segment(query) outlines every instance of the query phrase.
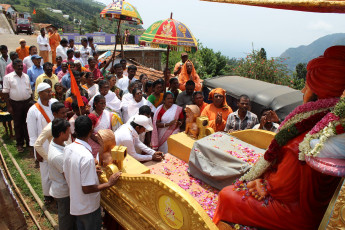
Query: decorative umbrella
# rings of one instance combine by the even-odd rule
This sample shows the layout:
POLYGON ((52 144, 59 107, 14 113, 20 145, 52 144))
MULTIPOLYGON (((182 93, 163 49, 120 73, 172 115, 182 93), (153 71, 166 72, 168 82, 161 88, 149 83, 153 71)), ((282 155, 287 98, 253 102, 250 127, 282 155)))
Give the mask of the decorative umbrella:
MULTIPOLYGON (((118 21, 118 26, 117 33, 116 37, 119 37, 121 21, 128 21, 132 22, 136 24, 143 24, 142 18, 141 17, 135 7, 134 7, 129 3, 123 0, 113 0, 113 2, 103 9, 100 15, 103 18, 113 19, 117 19, 118 21)), ((124 56, 122 38, 120 39, 121 45, 121 53, 122 59, 124 56)), ((116 41, 117 39, 115 37, 115 42, 114 53, 115 55, 116 47, 116 41)), ((112 61, 113 62, 114 60, 114 56, 113 54, 112 61)))
POLYGON ((139 40, 143 44, 148 44, 152 47, 156 47, 167 48, 167 55, 166 68, 168 68, 169 55, 170 49, 179 50, 183 50, 187 52, 196 51, 198 43, 187 26, 184 24, 172 18, 172 13, 170 18, 165 20, 161 20, 154 23, 146 30, 139 40))

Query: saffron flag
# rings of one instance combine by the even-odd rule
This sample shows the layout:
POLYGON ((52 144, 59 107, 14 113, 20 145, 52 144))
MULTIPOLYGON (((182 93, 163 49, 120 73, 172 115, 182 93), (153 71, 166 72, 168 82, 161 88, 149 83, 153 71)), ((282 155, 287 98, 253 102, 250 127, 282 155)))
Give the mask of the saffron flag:
POLYGON ((84 106, 84 103, 81 96, 78 85, 77 84, 74 76, 71 69, 70 70, 70 66, 69 64, 68 68, 70 76, 71 82, 71 93, 72 93, 76 96, 78 104, 79 107, 84 106))
POLYGON ((33 15, 36 15, 36 10, 34 8, 33 13, 33 15))

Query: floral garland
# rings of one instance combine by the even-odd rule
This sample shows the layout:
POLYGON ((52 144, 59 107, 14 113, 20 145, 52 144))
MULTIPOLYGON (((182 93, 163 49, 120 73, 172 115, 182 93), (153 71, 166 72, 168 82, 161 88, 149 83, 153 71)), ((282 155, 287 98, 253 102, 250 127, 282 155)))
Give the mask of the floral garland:
POLYGON ((324 117, 321 121, 317 123, 314 127, 306 136, 299 146, 300 153, 299 154, 299 160, 305 161, 305 156, 317 156, 320 152, 328 138, 345 132, 345 98, 342 98, 336 105, 333 110, 324 117), (316 144, 312 149, 309 142, 314 139, 319 139, 319 143, 316 144))
POLYGON ((321 99, 317 101, 313 102, 309 102, 298 107, 289 114, 282 123, 277 134, 276 134, 264 156, 260 158, 250 171, 243 176, 238 180, 242 181, 251 181, 256 179, 262 175, 278 158, 278 154, 281 152, 281 148, 290 140, 304 132, 311 129, 336 105, 339 100, 338 98, 332 98, 330 99, 321 99))

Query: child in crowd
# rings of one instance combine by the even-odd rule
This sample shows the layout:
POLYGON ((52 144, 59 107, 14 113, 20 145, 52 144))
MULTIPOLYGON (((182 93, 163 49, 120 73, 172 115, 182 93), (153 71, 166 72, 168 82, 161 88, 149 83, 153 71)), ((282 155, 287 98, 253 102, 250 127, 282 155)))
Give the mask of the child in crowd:
POLYGON ((6 102, 3 97, 1 92, 0 95, 0 122, 2 122, 3 126, 4 126, 6 135, 11 137, 12 138, 14 137, 12 127, 12 120, 13 120, 12 116, 7 110, 7 106, 6 102))
POLYGON ((61 83, 57 83, 54 85, 55 93, 55 97, 59 102, 64 103, 65 99, 65 94, 63 86, 62 87, 61 83))

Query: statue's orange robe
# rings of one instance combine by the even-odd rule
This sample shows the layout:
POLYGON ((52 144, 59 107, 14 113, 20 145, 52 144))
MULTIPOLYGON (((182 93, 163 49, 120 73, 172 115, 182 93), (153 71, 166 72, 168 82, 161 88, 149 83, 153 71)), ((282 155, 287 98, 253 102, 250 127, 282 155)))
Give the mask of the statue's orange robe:
POLYGON ((242 199, 244 192, 233 191, 233 186, 229 186, 223 189, 219 194, 219 203, 213 221, 217 224, 220 220, 250 226, 260 227, 266 229, 317 229, 320 223, 335 190, 340 180, 340 178, 330 176, 322 174, 310 168, 307 164, 301 165, 298 159, 298 145, 303 139, 306 133, 289 141, 282 149, 280 161, 276 172, 265 173, 264 177, 270 186, 268 191, 273 199, 267 206, 263 206, 263 202, 258 201, 252 197, 247 197, 246 201, 242 199))

